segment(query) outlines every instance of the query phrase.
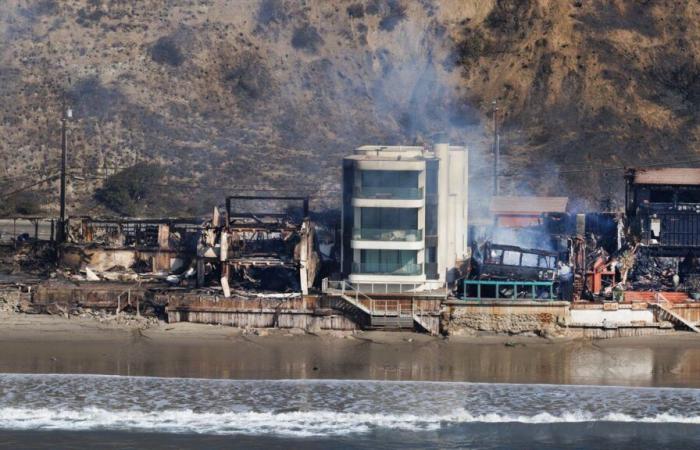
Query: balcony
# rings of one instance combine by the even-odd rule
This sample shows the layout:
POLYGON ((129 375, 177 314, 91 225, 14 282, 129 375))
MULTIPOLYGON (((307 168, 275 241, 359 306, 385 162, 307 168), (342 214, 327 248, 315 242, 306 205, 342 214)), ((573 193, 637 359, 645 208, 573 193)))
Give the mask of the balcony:
POLYGON ((362 199, 383 199, 406 200, 421 200, 423 197, 423 188, 395 187, 386 187, 364 186, 356 187, 354 191, 354 197, 362 199))
POLYGON ((387 241, 404 242, 417 242, 423 240, 422 230, 394 229, 356 228, 353 228, 353 240, 387 241))
POLYGON ((396 275, 422 275, 422 269, 421 265, 417 264, 379 263, 353 263, 353 273, 360 274, 396 275))

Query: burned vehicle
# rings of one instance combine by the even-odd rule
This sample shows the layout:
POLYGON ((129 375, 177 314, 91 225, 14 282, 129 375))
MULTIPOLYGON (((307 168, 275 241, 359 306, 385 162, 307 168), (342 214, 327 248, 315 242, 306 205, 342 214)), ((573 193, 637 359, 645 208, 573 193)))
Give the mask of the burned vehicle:
POLYGON ((556 273, 559 256, 557 252, 535 249, 527 249, 510 245, 502 245, 486 242, 480 250, 477 258, 481 258, 481 262, 477 261, 472 267, 472 273, 470 278, 477 279, 538 281, 553 280, 556 273))
POLYGON ((501 299, 510 299, 551 300, 555 298, 560 287, 555 279, 559 257, 558 252, 536 249, 528 249, 511 245, 494 244, 486 241, 481 247, 473 249, 470 275, 460 283, 462 298, 466 300, 501 299))

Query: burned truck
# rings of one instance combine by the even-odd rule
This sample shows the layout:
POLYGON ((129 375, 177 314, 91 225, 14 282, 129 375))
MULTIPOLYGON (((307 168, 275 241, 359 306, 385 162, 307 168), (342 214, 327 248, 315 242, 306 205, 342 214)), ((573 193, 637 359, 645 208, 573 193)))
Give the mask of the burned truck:
POLYGON ((525 249, 518 246, 494 244, 487 241, 479 251, 481 261, 478 260, 472 272, 472 278, 499 280, 553 280, 557 269, 557 264, 559 257, 557 252, 535 249, 525 249))
POLYGON ((657 257, 683 257, 700 255, 700 169, 688 168, 663 168, 661 169, 629 169, 625 176, 626 182, 625 201, 627 218, 631 233, 640 244, 640 249, 649 255, 657 257))

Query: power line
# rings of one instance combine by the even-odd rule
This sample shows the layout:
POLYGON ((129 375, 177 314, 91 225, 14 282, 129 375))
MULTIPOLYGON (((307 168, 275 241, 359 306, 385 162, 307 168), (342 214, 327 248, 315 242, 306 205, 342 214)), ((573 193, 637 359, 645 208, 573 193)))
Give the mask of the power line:
MULTIPOLYGON (((625 165, 620 166, 597 166, 578 169, 562 170, 557 170, 556 175, 578 173, 595 172, 616 171, 629 169, 633 166, 625 165)), ((657 167, 672 166, 680 164, 696 164, 700 163, 700 159, 691 159, 693 160, 677 161, 664 161, 645 163, 638 165, 639 168, 657 167)), ((492 174, 484 175, 471 176, 470 180, 476 179, 493 178, 492 174)), ((499 176, 508 175, 503 172, 499 172, 499 176)), ((483 167, 484 171, 488 170, 488 167, 483 167)))
POLYGON ((60 174, 55 174, 51 176, 43 179, 32 184, 10 192, 2 195, 0 198, 5 199, 22 192, 26 191, 30 189, 46 182, 55 180, 55 179, 59 178, 60 174))

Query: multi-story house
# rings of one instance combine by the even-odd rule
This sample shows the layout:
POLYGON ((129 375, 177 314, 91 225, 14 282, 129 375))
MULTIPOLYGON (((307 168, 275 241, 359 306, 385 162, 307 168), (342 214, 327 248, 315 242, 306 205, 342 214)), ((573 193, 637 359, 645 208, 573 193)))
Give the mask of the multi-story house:
POLYGON ((342 271, 347 280, 358 286, 376 283, 403 285, 417 284, 422 289, 439 288, 454 280, 456 269, 467 255, 468 183, 468 153, 465 147, 437 144, 431 149, 415 146, 361 146, 344 159, 343 172, 342 271))

